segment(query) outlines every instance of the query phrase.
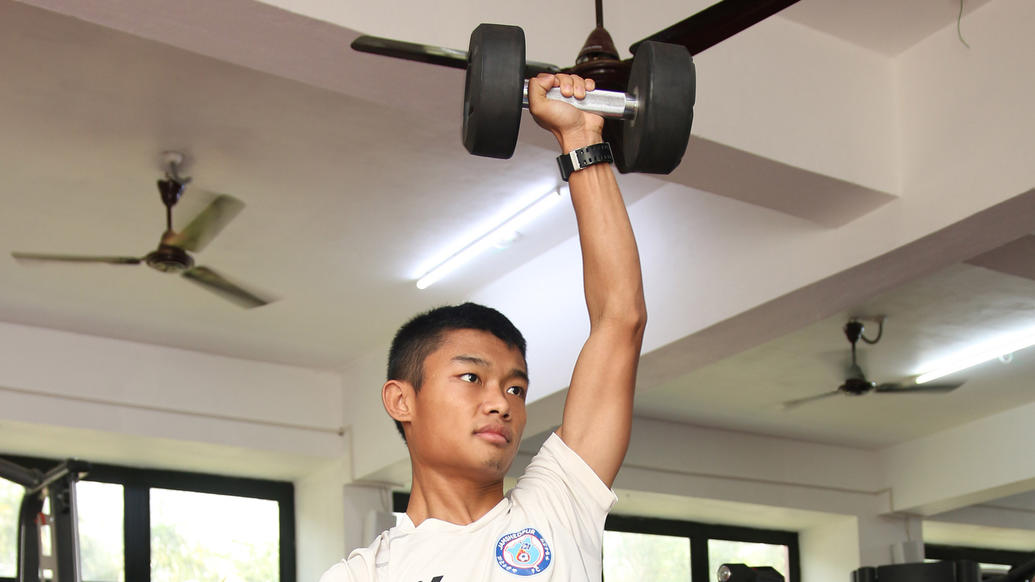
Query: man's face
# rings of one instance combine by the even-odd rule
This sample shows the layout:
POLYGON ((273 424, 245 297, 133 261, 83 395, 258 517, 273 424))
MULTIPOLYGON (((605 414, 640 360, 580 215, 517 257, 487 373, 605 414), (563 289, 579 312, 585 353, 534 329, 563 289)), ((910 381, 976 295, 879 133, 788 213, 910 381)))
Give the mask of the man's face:
POLYGON ((411 454, 416 464, 476 479, 502 479, 514 458, 526 421, 525 399, 528 383, 526 363, 518 350, 508 346, 500 339, 485 331, 464 329, 444 332, 439 346, 423 362, 423 383, 415 395, 408 435, 411 454))

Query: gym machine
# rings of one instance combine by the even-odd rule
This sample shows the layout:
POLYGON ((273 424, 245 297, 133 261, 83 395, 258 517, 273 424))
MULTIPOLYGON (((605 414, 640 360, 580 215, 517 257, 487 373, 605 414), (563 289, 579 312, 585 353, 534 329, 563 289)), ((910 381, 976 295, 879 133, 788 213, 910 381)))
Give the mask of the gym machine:
POLYGON ((970 560, 961 560, 920 563, 922 562, 859 568, 852 573, 852 582, 1030 582, 1035 579, 1035 558, 1011 569, 1006 575, 989 577, 982 574, 978 563, 970 560))
POLYGON ((0 459, 0 476, 22 486, 25 490, 20 507, 18 525, 18 556, 16 582, 81 582, 81 573, 75 483, 91 469, 88 463, 72 459, 62 462, 45 473, 35 469, 29 469, 5 459, 0 459))

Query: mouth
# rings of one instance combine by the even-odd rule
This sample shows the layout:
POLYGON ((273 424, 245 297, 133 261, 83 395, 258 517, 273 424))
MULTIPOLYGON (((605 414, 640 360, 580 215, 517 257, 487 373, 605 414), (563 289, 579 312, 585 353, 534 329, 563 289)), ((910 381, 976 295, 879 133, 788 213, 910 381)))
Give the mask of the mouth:
POLYGON ((474 433, 475 436, 493 444, 500 445, 505 445, 510 443, 512 439, 512 432, 508 427, 497 425, 488 425, 477 429, 474 433))

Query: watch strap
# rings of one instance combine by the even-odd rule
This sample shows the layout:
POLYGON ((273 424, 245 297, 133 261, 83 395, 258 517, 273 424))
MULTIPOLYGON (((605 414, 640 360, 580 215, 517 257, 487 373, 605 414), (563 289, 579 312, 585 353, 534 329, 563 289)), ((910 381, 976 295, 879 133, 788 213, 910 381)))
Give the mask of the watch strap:
POLYGON ((562 179, 567 182, 572 173, 598 163, 613 163, 614 159, 610 145, 606 142, 603 142, 577 149, 565 154, 560 155, 557 159, 562 179))

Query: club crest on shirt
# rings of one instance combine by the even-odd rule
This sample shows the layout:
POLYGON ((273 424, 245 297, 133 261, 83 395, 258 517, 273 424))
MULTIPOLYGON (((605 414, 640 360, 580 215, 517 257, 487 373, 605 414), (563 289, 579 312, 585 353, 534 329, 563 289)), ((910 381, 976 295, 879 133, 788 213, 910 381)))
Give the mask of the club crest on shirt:
POLYGON ((497 563, 505 571, 522 576, 530 576, 544 571, 549 565, 551 561, 551 550, 546 541, 538 531, 532 528, 526 528, 519 531, 506 534, 499 539, 495 548, 497 563))

